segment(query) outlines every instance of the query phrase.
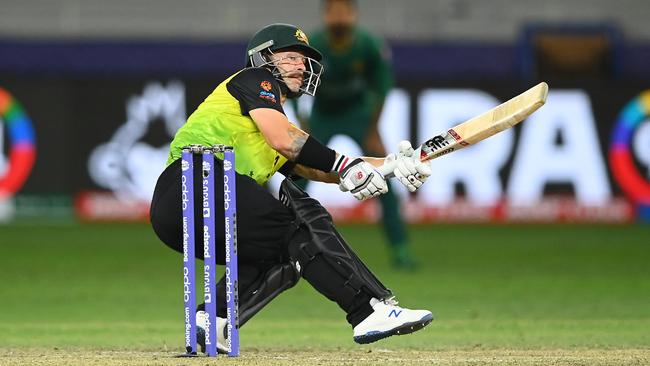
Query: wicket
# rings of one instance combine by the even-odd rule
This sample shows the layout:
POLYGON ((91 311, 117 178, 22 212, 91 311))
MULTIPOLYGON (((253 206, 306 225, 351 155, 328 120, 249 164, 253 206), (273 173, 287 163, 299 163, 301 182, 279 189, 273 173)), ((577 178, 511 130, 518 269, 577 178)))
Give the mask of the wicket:
POLYGON ((236 200, 235 161, 232 146, 218 145, 208 147, 200 145, 191 145, 183 148, 181 167, 182 173, 181 180, 183 224, 183 289, 185 332, 185 356, 197 356, 196 321, 195 315, 196 307, 195 281, 194 188, 194 154, 201 154, 202 158, 202 195, 201 209, 203 221, 204 267, 204 299, 207 322, 205 329, 205 354, 211 357, 217 355, 217 336, 216 250, 215 240, 214 153, 223 153, 223 176, 225 243, 227 323, 226 328, 227 335, 228 355, 233 358, 239 355, 238 275, 237 259, 236 200))

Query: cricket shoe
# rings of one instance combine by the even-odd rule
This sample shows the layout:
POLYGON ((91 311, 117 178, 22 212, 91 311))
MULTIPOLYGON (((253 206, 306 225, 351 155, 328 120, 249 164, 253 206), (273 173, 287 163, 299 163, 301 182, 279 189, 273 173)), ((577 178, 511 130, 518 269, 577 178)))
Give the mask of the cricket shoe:
POLYGON ((355 342, 361 344, 371 343, 393 335, 402 335, 414 332, 423 328, 433 320, 433 316, 431 312, 426 310, 414 310, 403 308, 397 306, 397 301, 392 298, 385 300, 380 300, 374 298, 369 301, 374 311, 353 329, 353 337, 355 342))
MULTIPOLYGON (((197 336, 197 343, 199 344, 201 353, 205 353, 206 348, 205 335, 205 329, 207 326, 207 321, 208 319, 207 312, 201 310, 196 312, 197 336)), ((227 354, 229 350, 226 344, 226 333, 225 329, 227 324, 227 319, 223 318, 217 317, 217 352, 220 354, 227 354)))

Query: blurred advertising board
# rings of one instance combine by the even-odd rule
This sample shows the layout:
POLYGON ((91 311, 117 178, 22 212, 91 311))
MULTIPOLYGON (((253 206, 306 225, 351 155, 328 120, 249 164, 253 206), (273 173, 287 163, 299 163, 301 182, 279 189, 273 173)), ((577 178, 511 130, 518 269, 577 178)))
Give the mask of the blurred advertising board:
MULTIPOLYGON (((393 183, 403 202, 403 209, 410 222, 597 222, 626 223, 650 217, 650 85, 630 81, 616 83, 596 82, 550 83, 551 91, 546 105, 524 123, 474 146, 432 161, 433 176, 414 196, 393 183)), ((36 160, 19 192, 29 195, 73 197, 76 216, 84 220, 146 220, 149 202, 157 177, 164 168, 170 139, 186 118, 222 79, 224 75, 180 78, 147 78, 122 75, 118 77, 94 76, 59 78, 52 76, 2 78, 0 87, 20 102, 33 127, 31 135, 22 130, 20 137, 30 137, 36 160)), ((385 146, 390 152, 402 138, 416 143, 488 109, 532 86, 519 81, 499 82, 426 83, 416 80, 401 80, 388 97, 380 123, 385 146)), ((310 184, 308 191, 330 209, 338 221, 373 222, 380 216, 376 202, 358 203, 352 196, 338 192, 336 185, 310 184)), ((4 113, 0 125, 0 183, 16 172, 11 153, 20 145, 12 133, 11 115, 4 113)), ((351 155, 360 154, 360 149, 346 136, 336 136, 329 145, 351 155)), ((308 113, 310 100, 303 97, 299 103, 299 113, 308 113)), ((294 108, 287 104, 285 109, 291 119, 296 121, 294 108)), ((278 178, 268 185, 276 191, 278 178)))

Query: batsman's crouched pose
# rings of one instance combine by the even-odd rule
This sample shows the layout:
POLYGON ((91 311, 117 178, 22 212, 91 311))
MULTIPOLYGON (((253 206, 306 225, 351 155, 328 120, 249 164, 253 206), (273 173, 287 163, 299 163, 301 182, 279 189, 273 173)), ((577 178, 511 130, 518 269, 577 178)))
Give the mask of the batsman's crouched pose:
MULTIPOLYGON (((349 192, 360 200, 386 193, 387 187, 385 179, 375 168, 384 164, 385 158, 352 158, 331 150, 289 122, 284 114, 282 104, 286 99, 316 92, 322 70, 320 53, 309 45, 306 35, 294 25, 272 24, 260 30, 252 37, 247 48, 247 66, 218 85, 178 131, 171 145, 167 167, 158 179, 151 206, 151 220, 154 230, 163 242, 176 251, 182 251, 180 155, 182 147, 192 144, 212 145, 219 144, 233 145, 236 154, 239 270, 240 326, 245 323, 281 292, 294 286, 301 277, 306 279, 316 290, 339 305, 353 329, 354 340, 358 343, 369 343, 392 335, 409 333, 424 327, 433 319, 430 311, 399 308, 391 293, 362 262, 336 230, 327 211, 287 178, 281 186, 280 200, 274 198, 262 185, 277 171, 287 176, 298 175, 312 180, 338 184, 342 191, 349 192)), ((421 185, 431 173, 428 165, 411 156, 413 151, 409 143, 401 145, 399 155, 389 157, 399 162, 394 174, 412 191, 421 185)), ((218 282, 218 332, 225 335, 225 277, 218 282)), ((224 225, 217 225, 217 257, 220 264, 224 264, 224 225)), ((196 315, 200 342, 203 348, 202 331, 206 323, 205 313, 200 305, 196 315)), ((216 220, 223 223, 223 205, 217 204, 216 220)), ((223 184, 215 184, 215 197, 223 197, 223 184)), ((222 160, 216 159, 215 176, 222 174, 222 160)), ((196 254, 202 259, 202 240, 196 240, 196 254)), ((195 227, 196 238, 202 238, 202 224, 195 227)), ((223 352, 226 348, 221 336, 217 347, 223 352)), ((197 202, 202 194, 199 186, 194 190, 197 202)), ((201 171, 197 168, 195 182, 199 183, 201 171)), ((200 205, 195 205, 196 215, 200 218, 200 205)))

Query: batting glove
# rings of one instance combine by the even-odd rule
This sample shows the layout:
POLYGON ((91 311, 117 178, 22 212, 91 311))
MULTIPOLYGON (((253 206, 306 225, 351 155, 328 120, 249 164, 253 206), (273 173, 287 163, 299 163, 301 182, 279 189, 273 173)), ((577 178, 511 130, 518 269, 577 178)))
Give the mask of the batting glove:
POLYGON ((415 192, 428 178, 432 173, 429 163, 420 161, 419 154, 414 154, 414 150, 409 141, 404 141, 399 142, 399 151, 398 155, 392 154, 386 157, 386 164, 391 163, 394 159, 396 162, 396 166, 393 171, 393 173, 398 180, 411 192, 415 192))
POLYGON ((383 194, 388 191, 387 183, 381 173, 377 171, 373 165, 360 158, 357 158, 347 165, 340 173, 340 180, 339 187, 341 191, 345 192, 350 191, 357 200, 363 200, 383 194))

